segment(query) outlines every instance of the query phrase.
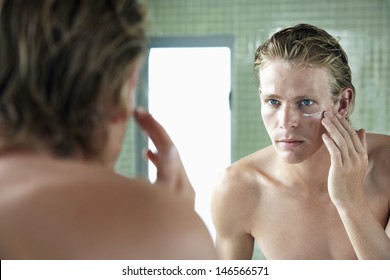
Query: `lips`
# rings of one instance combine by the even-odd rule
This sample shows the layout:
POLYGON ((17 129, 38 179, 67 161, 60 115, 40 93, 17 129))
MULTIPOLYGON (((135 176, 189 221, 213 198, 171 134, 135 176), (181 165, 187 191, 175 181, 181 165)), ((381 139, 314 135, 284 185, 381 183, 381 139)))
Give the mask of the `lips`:
POLYGON ((277 141, 279 144, 286 148, 295 148, 301 145, 304 141, 292 139, 284 139, 277 141))

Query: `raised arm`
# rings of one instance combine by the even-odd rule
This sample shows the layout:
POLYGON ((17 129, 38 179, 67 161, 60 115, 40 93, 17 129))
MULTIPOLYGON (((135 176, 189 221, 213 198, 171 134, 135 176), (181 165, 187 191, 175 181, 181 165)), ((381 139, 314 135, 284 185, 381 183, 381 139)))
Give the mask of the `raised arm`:
MULTIPOLYGON (((328 184, 329 194, 338 211, 348 235, 356 254, 359 259, 390 259, 390 229, 389 222, 385 229, 376 218, 372 212, 364 194, 364 182, 368 164, 368 159, 366 138, 366 134, 364 130, 356 132, 348 122, 347 120, 338 114, 334 115, 326 112, 323 124, 329 134, 323 134, 323 139, 331 157, 331 166, 329 171, 328 184)), ((377 165, 388 165, 388 155, 386 160, 382 162, 376 162, 377 165)), ((388 144, 384 152, 389 154, 388 144)), ((377 174, 378 178, 384 174, 377 174)), ((384 184, 388 184, 387 180, 384 184)))
POLYGON ((177 149, 170 137, 163 127, 154 119, 152 115, 141 108, 135 110, 134 115, 136 120, 142 129, 153 142, 155 144, 157 151, 153 153, 151 150, 147 150, 146 155, 149 160, 157 167, 157 179, 156 183, 167 187, 173 192, 180 194, 191 200, 193 205, 194 205, 195 194, 192 186, 189 180, 177 149))

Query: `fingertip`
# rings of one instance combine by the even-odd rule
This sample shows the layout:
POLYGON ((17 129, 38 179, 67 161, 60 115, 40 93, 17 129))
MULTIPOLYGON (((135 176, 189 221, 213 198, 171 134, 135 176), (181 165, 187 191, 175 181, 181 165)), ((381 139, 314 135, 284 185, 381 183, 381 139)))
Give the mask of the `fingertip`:
POLYGON ((362 128, 362 130, 361 128, 358 132, 359 137, 361 140, 365 148, 367 147, 366 138, 366 130, 362 128))
POLYGON ((149 149, 146 152, 146 156, 148 160, 150 160, 155 166, 157 163, 157 155, 149 149))
POLYGON ((148 152, 151 151, 147 148, 145 148, 142 150, 142 154, 145 160, 148 160, 148 152))
POLYGON ((145 109, 142 107, 137 107, 136 109, 135 107, 133 114, 138 117, 139 117, 145 114, 145 109))
POLYGON ((362 136, 363 137, 365 137, 366 132, 365 129, 361 128, 363 129, 359 129, 357 132, 357 133, 361 139, 362 136))
POLYGON ((149 149, 145 149, 144 153, 146 158, 150 159, 151 156, 153 156, 153 152, 149 149))

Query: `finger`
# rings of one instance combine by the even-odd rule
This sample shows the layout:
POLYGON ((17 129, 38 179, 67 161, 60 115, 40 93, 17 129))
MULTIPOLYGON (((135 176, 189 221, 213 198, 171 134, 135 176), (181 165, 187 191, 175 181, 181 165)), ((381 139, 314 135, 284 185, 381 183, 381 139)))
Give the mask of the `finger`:
POLYGON ((134 112, 134 116, 139 125, 150 138, 153 142, 158 150, 163 150, 172 146, 173 143, 167 132, 165 130, 152 116, 151 114, 140 108, 137 108, 134 112))
POLYGON ((343 118, 340 114, 336 113, 336 115, 331 114, 329 118, 333 124, 336 128, 346 144, 348 149, 349 155, 351 155, 356 152, 355 147, 354 149, 354 144, 352 140, 350 135, 350 131, 342 124, 342 120, 343 118))
POLYGON ((358 155, 358 151, 362 146, 360 141, 354 129, 346 119, 338 113, 336 113, 334 122, 337 123, 339 131, 343 136, 347 143, 349 152, 349 156, 353 162, 356 160, 358 155))
POLYGON ((342 125, 349 135, 350 138, 352 142, 356 152, 361 153, 365 153, 366 151, 366 149, 364 147, 364 145, 361 138, 356 131, 351 125, 348 121, 348 120, 343 117, 339 114, 336 114, 337 118, 338 118, 341 125, 342 125))
POLYGON ((339 127, 337 127, 333 119, 333 115, 330 115, 328 111, 322 120, 322 123, 327 131, 329 137, 332 141, 337 146, 338 150, 341 154, 342 160, 342 162, 346 161, 349 156, 349 152, 348 143, 339 130, 339 127))
POLYGON ((327 148, 331 158, 331 163, 336 166, 341 166, 342 164, 342 158, 341 153, 339 149, 334 142, 326 133, 322 134, 322 138, 324 143, 327 148))
POLYGON ((367 154, 367 148, 366 133, 364 129, 361 129, 356 133, 361 143, 362 148, 363 149, 358 151, 359 153, 363 153, 367 154))
POLYGON ((158 167, 158 161, 159 163, 158 156, 158 155, 153 152, 149 149, 148 149, 145 154, 146 158, 151 161, 156 168, 158 167))
POLYGON ((146 150, 146 156, 153 164, 156 167, 157 171, 157 175, 156 182, 161 183, 163 183, 170 186, 174 184, 174 167, 172 164, 165 161, 160 158, 158 153, 156 153, 150 150, 146 150))
POLYGON ((149 149, 148 148, 145 155, 147 159, 151 161, 153 165, 157 168, 157 171, 163 170, 164 172, 162 173, 165 173, 169 174, 173 172, 174 166, 174 162, 171 162, 167 161, 165 157, 161 157, 158 152, 154 152, 149 149))

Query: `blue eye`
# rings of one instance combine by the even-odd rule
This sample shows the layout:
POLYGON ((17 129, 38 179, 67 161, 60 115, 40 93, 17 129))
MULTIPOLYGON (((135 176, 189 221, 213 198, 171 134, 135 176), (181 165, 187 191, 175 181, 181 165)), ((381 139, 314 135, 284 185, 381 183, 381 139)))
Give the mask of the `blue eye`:
POLYGON ((314 104, 314 101, 309 99, 305 99, 301 101, 300 100, 300 105, 306 106, 310 106, 310 105, 314 104))
POLYGON ((280 103, 278 100, 274 99, 269 99, 265 101, 267 102, 265 103, 269 103, 268 104, 273 106, 281 104, 280 103))

